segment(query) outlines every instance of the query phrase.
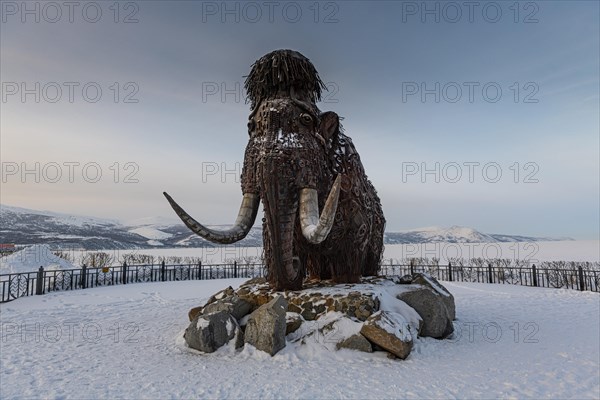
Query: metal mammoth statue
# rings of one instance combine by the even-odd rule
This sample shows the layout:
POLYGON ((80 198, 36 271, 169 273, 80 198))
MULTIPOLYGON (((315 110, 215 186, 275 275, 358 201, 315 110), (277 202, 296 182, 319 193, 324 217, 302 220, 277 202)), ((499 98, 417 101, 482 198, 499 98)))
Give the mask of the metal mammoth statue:
POLYGON ((325 87, 312 63, 300 53, 290 50, 276 50, 255 61, 244 85, 252 107, 248 124, 249 141, 246 148, 241 180, 243 197, 238 216, 233 227, 223 231, 209 229, 192 218, 165 192, 166 197, 177 214, 192 231, 211 242, 226 244, 237 242, 245 237, 254 223, 261 200, 264 208, 263 229, 264 254, 270 286, 276 290, 300 290, 305 277, 351 283, 359 281, 361 276, 376 275, 380 267, 385 221, 377 193, 365 174, 360 158, 350 138, 343 133, 338 115, 333 112, 321 112, 316 105, 325 87))

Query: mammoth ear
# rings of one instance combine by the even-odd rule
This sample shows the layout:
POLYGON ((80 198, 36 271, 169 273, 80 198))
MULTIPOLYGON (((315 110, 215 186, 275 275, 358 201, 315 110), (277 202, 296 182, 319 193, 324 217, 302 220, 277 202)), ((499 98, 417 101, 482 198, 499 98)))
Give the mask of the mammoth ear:
POLYGON ((339 133, 340 125, 340 119, 337 113, 330 111, 326 111, 328 112, 321 113, 319 117, 319 132, 322 137, 327 141, 339 133))

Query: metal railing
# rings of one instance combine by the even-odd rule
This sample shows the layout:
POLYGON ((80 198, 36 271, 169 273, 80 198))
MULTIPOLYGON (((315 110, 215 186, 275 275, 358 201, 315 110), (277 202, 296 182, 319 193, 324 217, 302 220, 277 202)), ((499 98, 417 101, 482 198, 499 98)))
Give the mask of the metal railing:
MULTIPOLYGON (((221 264, 179 264, 167 265, 163 262, 158 264, 127 265, 98 268, 84 266, 80 269, 58 270, 45 270, 41 267, 37 272, 29 272, 0 275, 0 303, 7 302, 24 296, 39 295, 52 292, 134 283, 239 278, 250 278, 267 276, 264 264, 243 263, 221 264)), ((493 283, 510 284, 537 287, 562 288, 600 292, 600 271, 588 269, 572 264, 572 268, 539 268, 534 265, 530 267, 504 267, 490 264, 473 266, 449 265, 385 264, 381 266, 380 275, 405 275, 415 273, 426 273, 442 281, 493 283)))
POLYGON ((447 281, 488 283, 495 284, 510 284, 537 287, 574 289, 576 290, 600 292, 600 271, 589 269, 585 269, 580 265, 572 264, 570 268, 539 268, 535 265, 518 267, 506 267, 491 264, 474 266, 456 265, 448 264, 446 265, 426 265, 412 264, 402 265, 394 264, 382 265, 380 274, 385 275, 403 275, 415 273, 427 273, 439 280, 447 281))
POLYGON ((40 295, 51 292, 58 291, 73 290, 133 283, 196 280, 225 279, 232 278, 251 278, 265 275, 263 264, 240 263, 236 262, 229 264, 181 264, 167 265, 163 262, 159 264, 128 265, 105 267, 101 268, 84 266, 79 269, 55 270, 44 270, 42 266, 37 272, 31 272, 0 275, 0 303, 10 301, 23 296, 40 295))

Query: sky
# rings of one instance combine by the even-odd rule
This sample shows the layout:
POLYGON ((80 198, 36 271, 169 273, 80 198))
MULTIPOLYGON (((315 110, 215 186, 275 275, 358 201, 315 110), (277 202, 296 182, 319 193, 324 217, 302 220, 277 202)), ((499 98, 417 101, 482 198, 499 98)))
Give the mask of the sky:
POLYGON ((254 61, 274 49, 297 49, 312 61, 329 90, 318 106, 342 115, 346 134, 353 139, 369 177, 379 192, 389 231, 429 226, 469 226, 487 233, 495 233, 599 239, 600 119, 600 13, 598 1, 395 2, 387 1, 313 2, 203 2, 185 1, 103 2, 0 2, 0 76, 2 84, 0 111, 1 203, 5 205, 125 220, 153 216, 170 217, 174 215, 161 193, 166 190, 195 218, 205 223, 226 224, 234 221, 241 200, 240 175, 247 138, 248 106, 242 84, 254 61))

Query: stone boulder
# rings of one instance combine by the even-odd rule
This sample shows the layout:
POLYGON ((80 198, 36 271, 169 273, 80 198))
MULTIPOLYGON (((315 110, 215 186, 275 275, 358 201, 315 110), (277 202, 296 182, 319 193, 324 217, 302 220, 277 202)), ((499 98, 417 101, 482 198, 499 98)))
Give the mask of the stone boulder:
POLYGON ((190 310, 188 313, 188 317, 190 322, 194 320, 200 313, 201 315, 204 307, 203 306, 199 306, 191 309, 190 310))
POLYGON ((435 278, 425 273, 415 273, 411 275, 406 275, 396 280, 397 283, 402 284, 416 284, 428 287, 435 292, 439 294, 441 299, 445 305, 451 319, 452 320, 456 320, 455 309, 455 303, 453 295, 435 278))
POLYGON ((386 311, 379 311, 370 316, 365 322, 362 327, 360 333, 371 342, 393 354, 399 358, 404 359, 410 354, 413 344, 413 338, 410 326, 403 316, 399 313, 386 311))
POLYGON ((418 286, 413 290, 399 293, 397 297, 415 310, 421 317, 423 321, 423 325, 419 333, 422 336, 437 338, 444 338, 450 335, 453 331, 453 327, 452 320, 445 304, 442 299, 442 296, 427 286, 418 286))
POLYGON ((348 349, 366 352, 370 353, 374 351, 371 344, 362 334, 358 333, 345 339, 336 345, 337 349, 348 349))
POLYGON ((269 302, 261 306, 252 313, 248 319, 245 330, 244 338, 244 342, 252 345, 259 350, 265 351, 272 356, 285 347, 286 343, 286 313, 288 306, 287 302, 283 296, 279 295, 269 302))
POLYGON ((235 290, 230 286, 218 292, 209 298, 205 305, 206 306, 218 300, 231 296, 235 294, 235 290))
POLYGON ((252 304, 242 299, 238 295, 234 294, 217 300, 205 306, 202 312, 208 314, 221 311, 226 311, 238 320, 242 318, 249 313, 252 309, 252 304))
POLYGON ((235 318, 225 311, 220 311, 215 313, 201 314, 194 318, 186 330, 184 336, 185 341, 189 347, 204 352, 209 353, 213 352, 233 339, 236 338, 236 348, 243 346, 242 337, 242 333, 235 318))
POLYGON ((301 326, 304 320, 303 320, 302 316, 297 313, 293 312, 287 312, 286 315, 286 336, 292 333, 297 331, 301 326))

